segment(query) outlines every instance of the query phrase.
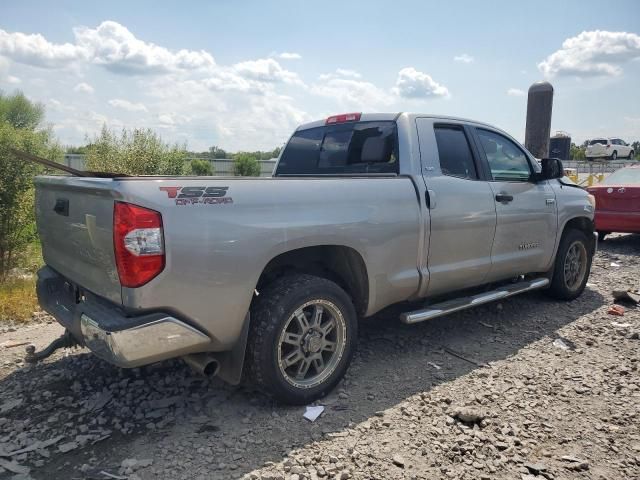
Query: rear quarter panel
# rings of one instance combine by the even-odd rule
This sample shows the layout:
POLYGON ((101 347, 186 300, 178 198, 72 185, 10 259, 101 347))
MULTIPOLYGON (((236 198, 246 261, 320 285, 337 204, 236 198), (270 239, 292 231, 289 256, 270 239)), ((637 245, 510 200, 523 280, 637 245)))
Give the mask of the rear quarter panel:
POLYGON ((353 248, 362 256, 368 271, 370 304, 367 311, 368 315, 391 303, 405 299, 417 291, 419 280, 417 266, 418 246, 419 208, 413 183, 409 177, 389 178, 348 178, 182 179, 178 178, 153 181, 119 181, 118 191, 123 200, 162 212, 165 238, 166 267, 160 275, 141 288, 122 290, 123 304, 136 308, 171 308, 196 323, 214 338, 213 349, 225 350, 238 338, 260 274, 269 261, 279 254, 299 248, 318 245, 341 245, 353 248), (228 187, 225 203, 195 203, 179 204, 159 187, 228 187))

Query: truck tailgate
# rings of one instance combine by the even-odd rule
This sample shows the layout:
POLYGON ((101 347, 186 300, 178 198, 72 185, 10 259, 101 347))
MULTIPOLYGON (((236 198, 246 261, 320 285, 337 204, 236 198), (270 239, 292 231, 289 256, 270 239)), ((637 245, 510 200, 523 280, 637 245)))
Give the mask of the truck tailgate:
POLYGON ((119 194, 113 189, 113 179, 70 177, 66 176, 36 177, 36 214, 38 231, 41 239, 45 263, 73 282, 94 293, 118 303, 121 303, 121 289, 114 255, 113 238, 113 223, 114 197, 119 194))

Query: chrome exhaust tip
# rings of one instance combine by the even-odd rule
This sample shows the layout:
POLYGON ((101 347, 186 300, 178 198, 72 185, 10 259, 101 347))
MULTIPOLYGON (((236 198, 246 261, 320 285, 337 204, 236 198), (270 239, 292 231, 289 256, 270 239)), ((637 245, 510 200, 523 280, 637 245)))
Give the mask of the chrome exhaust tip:
POLYGON ((200 374, 209 377, 217 376, 220 366, 218 360, 212 355, 208 353, 197 353, 182 357, 185 362, 194 370, 200 374))

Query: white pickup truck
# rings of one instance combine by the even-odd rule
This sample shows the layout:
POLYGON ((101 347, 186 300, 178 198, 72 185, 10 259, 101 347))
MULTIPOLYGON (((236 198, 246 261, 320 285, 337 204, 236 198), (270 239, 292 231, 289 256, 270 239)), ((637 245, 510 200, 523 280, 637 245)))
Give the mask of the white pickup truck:
POLYGON ((38 292, 41 305, 67 329, 67 339, 87 347, 100 357, 121 367, 135 367, 179 356, 206 374, 216 374, 234 384, 247 377, 280 401, 305 404, 333 389, 348 367, 357 344, 358 319, 369 317, 390 304, 414 300, 414 308, 401 316, 402 322, 413 323, 535 289, 545 289, 559 299, 572 300, 584 290, 596 245, 593 197, 563 177, 560 160, 544 159, 541 163, 505 132, 484 123, 445 117, 403 113, 399 114, 342 114, 298 127, 283 150, 272 178, 174 177, 105 177, 40 176, 36 180, 37 221, 46 265, 39 273, 38 292))

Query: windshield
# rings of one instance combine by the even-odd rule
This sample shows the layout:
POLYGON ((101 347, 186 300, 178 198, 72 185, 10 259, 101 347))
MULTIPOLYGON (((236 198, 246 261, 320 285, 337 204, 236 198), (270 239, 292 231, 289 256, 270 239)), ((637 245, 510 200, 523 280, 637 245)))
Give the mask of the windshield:
POLYGON ((299 131, 294 134, 282 153, 275 175, 310 175, 376 173, 398 173, 398 157, 396 124, 392 121, 380 121, 378 122, 363 122, 328 125, 299 131))
POLYGON ((634 167, 636 168, 625 168, 618 170, 614 172, 605 179, 602 184, 606 185, 625 184, 633 184, 640 185, 640 168, 634 167))
POLYGON ((589 145, 593 145, 598 144, 606 145, 608 141, 605 139, 594 139, 589 142, 589 145))

